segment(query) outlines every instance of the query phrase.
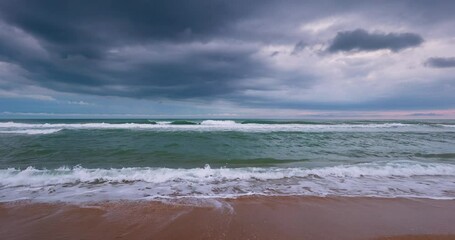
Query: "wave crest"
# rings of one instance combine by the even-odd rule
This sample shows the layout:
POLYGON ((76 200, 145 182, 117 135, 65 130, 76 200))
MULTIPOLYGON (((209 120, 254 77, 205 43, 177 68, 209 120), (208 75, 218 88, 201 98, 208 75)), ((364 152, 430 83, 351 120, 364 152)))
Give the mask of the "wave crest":
POLYGON ((276 122, 272 123, 238 122, 231 120, 206 120, 199 122, 193 121, 180 120, 176 121, 161 121, 145 123, 106 123, 102 122, 98 123, 29 123, 7 122, 0 122, 0 133, 12 133, 12 132, 28 134, 44 134, 53 133, 63 129, 79 129, 86 130, 119 129, 143 130, 164 131, 229 131, 252 132, 316 132, 339 131, 361 132, 364 131, 421 131, 425 132, 442 131, 455 131, 454 125, 430 124, 413 124, 388 122, 380 123, 324 123, 288 122, 282 123, 276 122))
POLYGON ((59 200, 65 199, 65 196, 71 192, 82 194, 81 199, 95 200, 101 196, 111 199, 141 199, 146 195, 151 198, 164 197, 168 198, 181 197, 236 197, 249 194, 270 195, 313 195, 322 196, 327 195, 392 197, 403 196, 408 197, 455 198, 455 193, 451 190, 455 189, 455 165, 434 163, 428 164, 408 162, 402 162, 348 165, 309 169, 301 168, 211 168, 207 165, 203 168, 181 169, 159 168, 133 168, 89 169, 78 166, 70 168, 66 167, 50 170, 30 167, 23 169, 0 169, 0 201, 10 200, 12 196, 35 199, 54 197, 59 200), (89 190, 95 192, 89 196, 82 195, 89 190), (47 193, 52 188, 52 194, 47 193))

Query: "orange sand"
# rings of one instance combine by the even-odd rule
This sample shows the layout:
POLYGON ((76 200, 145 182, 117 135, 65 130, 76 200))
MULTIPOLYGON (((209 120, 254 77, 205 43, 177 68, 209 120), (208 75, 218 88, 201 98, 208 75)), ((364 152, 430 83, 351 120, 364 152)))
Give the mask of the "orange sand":
POLYGON ((370 198, 333 198, 299 197, 255 197, 230 200, 219 200, 221 206, 215 207, 204 204, 199 206, 180 204, 168 204, 156 202, 128 202, 100 203, 79 205, 32 203, 26 202, 6 203, 0 204, 0 239, 155 239, 319 239, 338 239, 419 240, 436 239, 440 240, 455 239, 455 200, 386 199, 370 198))

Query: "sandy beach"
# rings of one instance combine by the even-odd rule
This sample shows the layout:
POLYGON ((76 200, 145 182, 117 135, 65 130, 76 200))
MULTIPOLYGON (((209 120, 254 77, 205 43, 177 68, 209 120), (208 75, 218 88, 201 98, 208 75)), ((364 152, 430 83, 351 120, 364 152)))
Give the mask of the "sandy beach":
POLYGON ((3 239, 320 239, 419 239, 455 239, 455 214, 455 201, 451 200, 356 198, 280 197, 252 197, 227 200, 214 200, 188 203, 184 201, 171 203, 144 201, 109 202, 78 205, 22 202, 4 203, 0 205, 0 234, 3 239))

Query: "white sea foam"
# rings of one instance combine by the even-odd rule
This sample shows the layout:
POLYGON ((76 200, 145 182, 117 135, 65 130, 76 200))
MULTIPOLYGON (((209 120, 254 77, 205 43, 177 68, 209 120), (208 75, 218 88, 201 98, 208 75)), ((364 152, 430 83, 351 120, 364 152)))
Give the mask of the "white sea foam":
POLYGON ((201 125, 230 125, 228 126, 237 125, 242 125, 232 120, 205 120, 201 122, 201 125))
POLYGON ((42 134, 56 132, 56 129, 85 129, 89 130, 96 129, 125 129, 138 130, 161 131, 229 131, 252 132, 274 132, 278 131, 299 132, 316 132, 339 131, 431 131, 455 131, 452 125, 437 127, 429 125, 394 123, 376 123, 354 124, 341 123, 339 124, 266 124, 250 123, 244 124, 229 120, 206 120, 194 125, 177 124, 167 121, 157 122, 156 124, 138 123, 46 123, 28 123, 6 122, 0 122, 0 130, 3 134, 8 131, 23 131, 34 130, 37 135, 39 133, 38 129, 47 130, 40 133, 42 134))
POLYGON ((126 199, 180 198, 185 197, 208 198, 217 198, 236 197, 246 195, 299 195, 322 196, 329 195, 352 196, 407 197, 442 198, 455 199, 455 165, 435 163, 428 164, 407 161, 403 162, 375 163, 337 166, 311 169, 301 168, 219 168, 213 169, 209 167, 188 169, 148 168, 94 169, 89 169, 78 166, 72 168, 64 167, 52 170, 38 169, 31 167, 21 170, 12 168, 0 170, 0 201, 9 201, 21 198, 23 199, 73 201, 88 201, 126 199))
POLYGON ((161 125, 167 125, 173 123, 169 121, 159 121, 157 122, 156 123, 156 124, 161 125))
POLYGON ((55 133, 63 129, 53 128, 51 129, 32 129, 14 130, 4 130, 0 131, 0 133, 9 134, 25 134, 29 135, 46 134, 50 134, 55 133))

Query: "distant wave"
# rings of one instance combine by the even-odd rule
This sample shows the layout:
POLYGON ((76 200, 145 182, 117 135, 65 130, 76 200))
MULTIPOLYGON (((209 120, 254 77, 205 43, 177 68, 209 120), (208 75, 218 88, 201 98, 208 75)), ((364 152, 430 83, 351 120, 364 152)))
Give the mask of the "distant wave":
POLYGON ((46 134, 53 133, 63 129, 131 129, 142 130, 173 131, 232 131, 255 132, 273 132, 277 131, 298 132, 316 132, 339 131, 455 131, 455 125, 447 124, 423 124, 392 122, 384 122, 380 123, 376 122, 371 123, 367 122, 357 123, 322 123, 300 122, 288 122, 282 123, 278 121, 272 123, 268 121, 244 121, 222 120, 213 120, 195 121, 179 120, 177 121, 150 121, 146 123, 110 123, 106 122, 80 123, 33 123, 7 122, 0 122, 0 133, 46 134))
POLYGON ((241 168, 211 168, 207 165, 203 168, 180 169, 162 168, 133 168, 89 169, 78 166, 72 168, 66 167, 51 170, 29 167, 23 170, 10 168, 0 170, 0 201, 7 201, 22 199, 73 201, 75 196, 81 201, 94 201, 102 199, 139 199, 162 198, 199 197, 203 198, 218 197, 235 197, 247 195, 297 195, 320 196, 332 195, 347 196, 408 197, 439 198, 455 199, 455 165, 449 164, 434 163, 428 164, 410 161, 396 161, 392 162, 359 164, 310 169, 304 168, 259 168, 255 167, 241 168))
POLYGON ((57 128, 58 129, 51 128, 53 129, 32 129, 14 130, 4 130, 0 131, 0 133, 7 134, 24 134, 31 135, 46 134, 50 134, 58 132, 62 130, 57 128))
POLYGON ((173 121, 168 124, 175 125, 197 125, 198 123, 190 121, 184 120, 175 120, 177 121, 173 121))

